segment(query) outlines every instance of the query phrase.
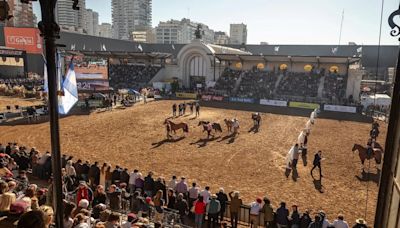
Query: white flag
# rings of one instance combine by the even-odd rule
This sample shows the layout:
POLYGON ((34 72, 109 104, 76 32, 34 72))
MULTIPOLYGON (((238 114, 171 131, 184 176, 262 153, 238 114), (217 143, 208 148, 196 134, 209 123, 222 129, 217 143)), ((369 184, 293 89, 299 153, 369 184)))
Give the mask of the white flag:
POLYGON ((71 61, 68 72, 63 83, 62 88, 64 94, 60 97, 59 102, 59 113, 64 115, 68 113, 72 108, 78 100, 78 92, 75 73, 74 68, 72 61, 71 61))
POLYGON ((70 50, 75 50, 75 46, 77 46, 75 44, 71 44, 71 46, 70 50))
POLYGON ((175 47, 173 43, 172 45, 172 49, 175 50, 175 47))
POLYGON ((274 46, 274 50, 275 52, 279 52, 279 50, 280 46, 276 46, 275 48, 274 46))
POLYGON ((43 76, 44 80, 43 89, 45 93, 48 93, 48 79, 47 64, 46 60, 43 54, 42 56, 44 63, 44 69, 43 76))
POLYGON ((335 47, 331 49, 332 54, 336 55, 335 54, 337 53, 338 49, 338 47, 335 47))
POLYGON ((138 48, 142 53, 143 51, 143 49, 140 43, 138 46, 138 48))

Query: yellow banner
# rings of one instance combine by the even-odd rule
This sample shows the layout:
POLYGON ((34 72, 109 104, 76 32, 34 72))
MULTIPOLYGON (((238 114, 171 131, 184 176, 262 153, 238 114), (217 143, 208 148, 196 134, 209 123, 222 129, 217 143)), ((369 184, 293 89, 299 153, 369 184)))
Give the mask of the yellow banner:
POLYGON ((197 98, 197 94, 193 93, 176 93, 176 97, 181 98, 195 99, 197 98))
POLYGON ((301 108, 308 109, 313 109, 320 108, 320 105, 318 104, 312 103, 296 102, 290 102, 289 105, 289 107, 301 108))

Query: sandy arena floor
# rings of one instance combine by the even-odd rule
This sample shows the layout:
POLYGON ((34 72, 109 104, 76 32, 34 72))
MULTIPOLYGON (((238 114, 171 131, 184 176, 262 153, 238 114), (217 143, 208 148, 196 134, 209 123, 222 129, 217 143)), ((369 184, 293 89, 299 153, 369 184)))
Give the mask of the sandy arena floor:
MULTIPOLYGON (((266 114, 262 115, 263 120, 260 132, 256 134, 247 132, 252 125, 249 112, 207 108, 201 108, 201 118, 195 119, 189 115, 173 121, 190 123, 190 132, 185 138, 178 138, 183 135, 180 130, 175 137, 177 142, 165 142, 166 135, 163 120, 170 116, 172 101, 160 101, 138 106, 124 110, 115 110, 111 112, 95 113, 88 116, 72 116, 61 120, 61 135, 63 152, 85 160, 104 162, 109 162, 114 165, 121 165, 130 169, 137 168, 144 174, 151 170, 168 181, 172 175, 189 177, 189 182, 196 181, 203 187, 207 184, 211 187, 212 192, 216 192, 219 187, 224 187, 226 191, 239 190, 246 203, 250 203, 258 196, 268 196, 276 207, 282 201, 286 201, 288 205, 297 204, 301 212, 309 208, 313 213, 323 208, 327 213, 330 220, 334 219, 338 213, 343 213, 351 224, 359 217, 364 217, 367 188, 369 188, 369 196, 367 218, 369 224, 373 223, 378 187, 376 182, 362 182, 357 176, 361 177, 361 167, 358 155, 350 152, 354 143, 365 144, 369 133, 370 124, 317 119, 309 139, 308 167, 299 161, 298 169, 300 177, 296 181, 285 178, 285 157, 290 147, 297 139, 298 133, 305 125, 307 118, 266 114), (222 124, 224 118, 238 118, 241 125, 240 133, 236 139, 228 138, 225 125, 223 125, 224 132, 211 141, 205 141, 206 135, 197 125, 199 120, 208 120, 222 124), (323 163, 323 194, 317 190, 318 182, 313 182, 309 172, 315 150, 322 150, 326 159, 323 163)), ((19 126, 0 126, 0 142, 15 141, 28 146, 35 146, 42 151, 50 149, 48 124, 19 126)), ((381 127, 380 143, 384 144, 387 127, 381 127)), ((375 162, 371 162, 371 177, 376 178, 375 162)))

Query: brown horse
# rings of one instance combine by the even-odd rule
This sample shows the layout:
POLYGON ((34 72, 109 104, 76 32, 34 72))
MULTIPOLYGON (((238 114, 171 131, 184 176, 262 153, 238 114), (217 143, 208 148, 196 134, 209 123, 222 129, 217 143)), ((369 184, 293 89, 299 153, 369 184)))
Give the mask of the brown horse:
POLYGON ((235 127, 235 122, 232 120, 224 119, 224 121, 227 127, 229 133, 230 132, 231 132, 233 128, 233 130, 234 133, 238 133, 239 126, 235 127))
MULTIPOLYGON (((365 160, 369 160, 373 158, 374 158, 377 164, 380 164, 382 160, 382 155, 383 151, 377 147, 376 146, 373 148, 373 152, 372 154, 368 154, 367 152, 367 148, 366 148, 363 146, 358 144, 354 144, 352 151, 358 151, 361 162, 363 166, 364 166, 364 164, 365 160)), ((364 171, 364 167, 363 168, 364 171)))
POLYGON ((189 131, 189 129, 188 124, 184 123, 174 123, 171 121, 167 119, 166 119, 164 123, 164 124, 168 124, 170 127, 170 131, 173 131, 175 135, 176 134, 176 130, 182 129, 184 133, 188 133, 189 131))

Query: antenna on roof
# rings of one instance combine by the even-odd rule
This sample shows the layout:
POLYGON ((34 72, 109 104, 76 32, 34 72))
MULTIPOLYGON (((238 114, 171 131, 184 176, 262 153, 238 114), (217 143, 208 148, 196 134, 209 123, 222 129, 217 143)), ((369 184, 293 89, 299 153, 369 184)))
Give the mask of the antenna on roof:
POLYGON ((338 46, 340 46, 341 42, 342 32, 344 17, 344 10, 343 8, 342 14, 340 27, 339 38, 338 46))

